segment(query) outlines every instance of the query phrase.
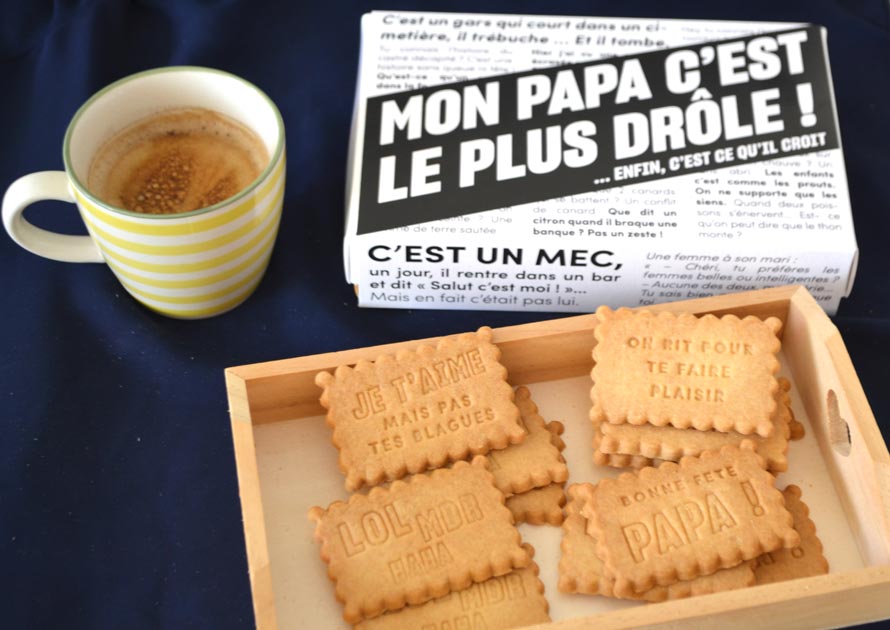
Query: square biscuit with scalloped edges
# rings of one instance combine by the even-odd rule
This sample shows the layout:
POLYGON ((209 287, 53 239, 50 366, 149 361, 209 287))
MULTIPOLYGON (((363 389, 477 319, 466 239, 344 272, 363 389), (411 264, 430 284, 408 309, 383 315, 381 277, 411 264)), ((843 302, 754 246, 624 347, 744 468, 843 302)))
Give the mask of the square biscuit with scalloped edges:
POLYGON ((593 430, 593 437, 592 442, 594 463, 599 466, 608 466, 618 468, 626 468, 641 469, 647 467, 657 467, 665 460, 649 458, 641 455, 635 455, 615 453, 606 453, 601 450, 601 443, 603 439, 602 425, 605 423, 600 419, 596 418, 592 418, 593 430))
POLYGON ((516 523, 527 523, 533 525, 542 525, 546 524, 558 526, 563 522, 564 516, 563 506, 566 502, 564 484, 558 483, 552 483, 547 486, 530 490, 524 493, 514 495, 506 499, 506 505, 513 515, 516 523))
POLYGON ((755 574, 757 585, 825 574, 829 572, 829 564, 823 553, 823 546, 816 532, 816 526, 810 518, 810 509, 802 500, 802 492, 799 486, 789 485, 783 492, 786 506, 793 516, 795 529, 801 536, 801 545, 791 549, 782 549, 765 554, 759 558, 755 574))
MULTIPOLYGON (((559 574, 558 589, 567 593, 580 593, 616 597, 614 576, 607 572, 602 561, 597 554, 597 540, 588 534, 586 518, 581 513, 583 505, 590 500, 596 489, 591 483, 570 485, 567 491, 570 499, 566 507, 560 558, 558 568, 559 574)), ((653 602, 695 596, 746 587, 754 584, 754 573, 751 561, 732 568, 721 570, 709 575, 664 586, 657 586, 643 593, 631 593, 625 598, 653 602)))
POLYGON ((515 403, 520 411, 521 423, 528 434, 521 443, 490 451, 487 456, 489 460, 489 469, 493 474, 496 486, 508 497, 552 484, 565 482, 568 477, 568 469, 558 447, 554 442, 552 434, 534 402, 528 388, 520 386, 515 390, 515 403))
POLYGON ((312 507, 308 517, 316 523, 315 538, 321 545, 320 555, 328 566, 328 575, 335 585, 335 596, 344 605, 343 618, 352 624, 410 605, 417 605, 529 565, 531 557, 523 546, 511 514, 504 504, 504 496, 494 485, 485 457, 477 456, 470 462, 462 461, 449 468, 413 476, 407 481, 395 481, 388 488, 375 487, 367 494, 354 493, 347 502, 337 501, 325 509, 312 507))
POLYGON ((322 372, 316 375, 316 384, 324 389, 319 401, 327 410, 326 421, 333 430, 332 441, 339 452, 339 466, 346 476, 345 487, 351 491, 443 466, 448 463, 522 442, 527 434, 520 422, 520 411, 514 403, 514 389, 506 382, 507 370, 500 362, 500 351, 492 342, 492 330, 484 326, 476 332, 444 337, 435 346, 423 345, 412 351, 405 350, 393 355, 383 355, 373 362, 361 361, 354 366, 339 366, 334 373, 322 372))
POLYGON ((595 334, 591 419, 615 424, 628 423, 635 425, 673 426, 682 429, 691 427, 700 430, 734 431, 746 435, 754 433, 767 438, 774 428, 771 417, 775 409, 778 384, 775 375, 780 366, 776 355, 781 345, 777 336, 782 321, 773 317, 764 320, 751 316, 747 317, 681 314, 601 307, 597 310, 595 334))
MULTIPOLYGON (((529 490, 523 493, 512 495, 506 499, 506 505, 513 515, 516 524, 525 523, 536 525, 560 525, 565 517, 563 508, 566 503, 565 480, 529 490)), ((557 421, 552 421, 546 424, 551 442, 559 451, 559 461, 566 464, 561 452, 567 447, 561 436, 564 431, 564 425, 557 421)))
POLYGON ((801 537, 792 525, 792 515, 785 507, 784 497, 775 487, 775 477, 765 470, 763 459, 755 453, 749 441, 740 447, 724 447, 719 451, 708 451, 697 457, 684 457, 679 463, 665 462, 657 468, 647 468, 600 481, 595 492, 582 508, 590 535, 598 541, 597 554, 602 560, 606 571, 615 578, 614 592, 623 597, 730 568, 768 552, 798 546, 801 537))
POLYGON ((774 473, 782 472, 788 469, 787 455, 791 431, 790 424, 791 414, 789 390, 790 382, 780 376, 777 397, 778 402, 772 418, 775 428, 769 437, 763 438, 756 434, 746 436, 735 432, 699 431, 692 429, 678 429, 671 426, 658 427, 648 424, 641 425, 598 423, 599 436, 596 448, 604 454, 640 456, 647 458, 676 461, 685 456, 697 456, 708 450, 718 450, 725 445, 740 445, 745 439, 753 442, 758 453, 766 462, 768 470, 774 473))

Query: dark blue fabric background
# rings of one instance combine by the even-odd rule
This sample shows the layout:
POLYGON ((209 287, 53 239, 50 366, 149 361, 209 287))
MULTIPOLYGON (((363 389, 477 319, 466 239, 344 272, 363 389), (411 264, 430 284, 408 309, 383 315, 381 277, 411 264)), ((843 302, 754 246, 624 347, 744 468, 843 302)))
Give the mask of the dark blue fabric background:
MULTIPOLYGON (((289 159, 284 218, 268 274, 253 297, 235 311, 214 319, 187 323, 154 315, 126 295, 105 265, 62 264, 31 256, 2 234, 0 245, 0 596, 0 626, 8 628, 248 628, 253 624, 239 501, 223 376, 223 367, 473 329, 483 323, 498 326, 547 318, 547 314, 358 310, 352 289, 344 283, 340 254, 345 160, 357 65, 360 14, 376 8, 690 18, 807 21, 826 25, 861 260, 856 287, 836 318, 884 434, 890 436, 887 352, 890 347, 890 291, 885 280, 890 264, 886 240, 890 232, 890 20, 885 0, 579 1, 365 2, 131 1, 17 1, 0 3, 0 127, 0 190, 26 172, 61 168, 61 142, 67 123, 79 104, 101 87, 134 71, 171 64, 208 65, 236 73, 261 86, 280 107, 286 124, 289 159)), ((27 215, 40 226, 83 234, 72 206, 47 202, 34 206, 27 215)))

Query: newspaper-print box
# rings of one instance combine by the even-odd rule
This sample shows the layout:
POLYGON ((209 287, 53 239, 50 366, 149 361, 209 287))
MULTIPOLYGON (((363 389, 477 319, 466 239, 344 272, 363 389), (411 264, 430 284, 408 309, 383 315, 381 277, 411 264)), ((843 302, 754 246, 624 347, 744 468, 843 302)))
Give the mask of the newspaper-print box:
POLYGON ((347 281, 357 285, 360 306, 492 310, 591 311, 600 305, 640 305, 788 284, 805 284, 829 314, 850 291, 858 257, 829 68, 825 29, 811 25, 671 20, 380 12, 364 15, 358 88, 350 151, 344 252, 347 281))

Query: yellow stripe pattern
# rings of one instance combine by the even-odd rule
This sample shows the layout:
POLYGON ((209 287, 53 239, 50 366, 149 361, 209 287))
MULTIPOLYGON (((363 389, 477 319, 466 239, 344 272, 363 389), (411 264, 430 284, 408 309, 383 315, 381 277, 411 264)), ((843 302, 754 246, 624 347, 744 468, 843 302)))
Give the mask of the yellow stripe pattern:
POLYGON ((171 317, 194 318, 213 316, 234 308, 250 295, 261 279, 267 266, 280 222, 284 191, 285 156, 284 151, 266 180, 255 189, 231 204, 207 213, 194 216, 146 217, 124 214, 100 207, 75 189, 75 197, 89 232, 99 247, 109 266, 129 293, 151 309, 171 317))

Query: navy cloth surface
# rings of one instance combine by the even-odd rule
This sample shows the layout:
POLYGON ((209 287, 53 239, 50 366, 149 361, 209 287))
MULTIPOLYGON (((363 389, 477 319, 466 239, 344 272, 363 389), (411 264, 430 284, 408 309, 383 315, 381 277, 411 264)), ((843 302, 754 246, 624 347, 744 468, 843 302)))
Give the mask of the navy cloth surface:
MULTIPOLYGON (((289 158, 283 220, 269 271, 256 293, 235 311, 206 321, 178 321, 154 314, 127 296, 106 266, 56 263, 25 252, 4 235, 0 239, 0 357, 0 626, 7 628, 249 628, 253 616, 223 371, 224 367, 462 331, 484 324, 501 326, 565 315, 509 312, 497 313, 358 309, 352 288, 344 282, 340 253, 344 211, 344 173, 358 57, 360 15, 378 8, 618 16, 803 21, 826 25, 861 261, 854 291, 835 318, 885 436, 890 436, 890 392, 887 353, 890 348, 890 290, 888 286, 890 219, 890 16, 884 0, 733 0, 502 2, 250 2, 246 0, 44 1, 19 0, 0 4, 0 127, 0 187, 29 172, 62 168, 61 143, 68 120, 86 97, 118 78, 151 67, 186 64, 217 67, 245 77, 265 90, 281 109, 286 126, 289 158)), ((40 226, 72 233, 85 233, 72 205, 44 201, 27 213, 40 226)))

